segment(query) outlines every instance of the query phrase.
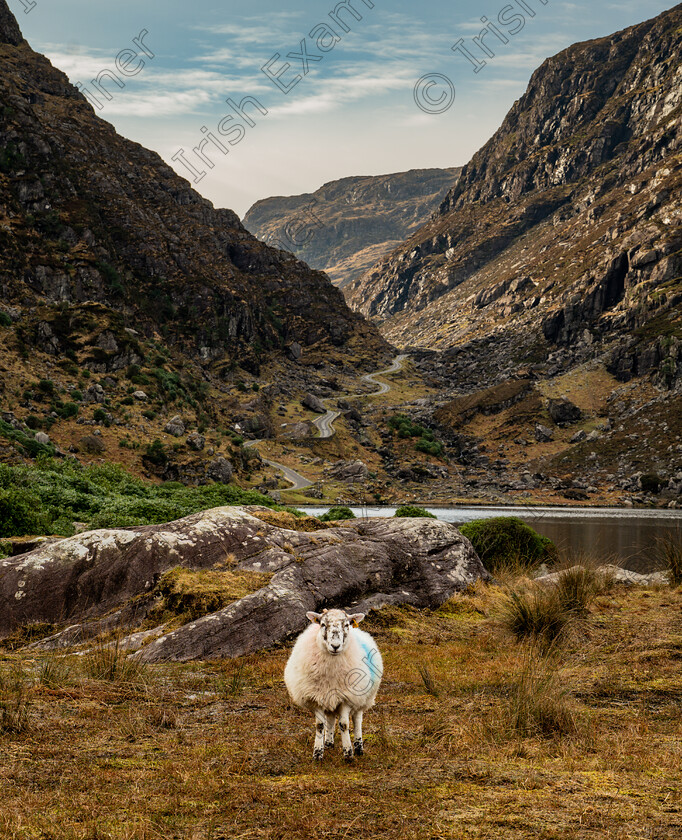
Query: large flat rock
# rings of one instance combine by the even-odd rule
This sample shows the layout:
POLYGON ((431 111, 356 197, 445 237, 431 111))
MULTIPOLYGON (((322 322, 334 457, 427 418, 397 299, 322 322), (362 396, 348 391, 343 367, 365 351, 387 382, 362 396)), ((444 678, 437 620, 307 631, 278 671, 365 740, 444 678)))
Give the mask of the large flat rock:
POLYGON ((227 507, 210 510, 167 524, 115 530, 91 531, 0 562, 0 638, 21 624, 39 621, 73 623, 94 620, 129 603, 133 598, 152 590, 161 573, 178 565, 193 569, 212 568, 231 556, 237 568, 274 574, 267 586, 221 610, 170 632, 141 650, 139 657, 149 662, 238 656, 276 643, 305 627, 305 611, 335 606, 369 608, 389 603, 408 603, 418 607, 435 607, 476 581, 489 577, 469 542, 452 525, 432 519, 356 519, 335 527, 310 533, 291 530, 258 519, 258 508, 227 507))

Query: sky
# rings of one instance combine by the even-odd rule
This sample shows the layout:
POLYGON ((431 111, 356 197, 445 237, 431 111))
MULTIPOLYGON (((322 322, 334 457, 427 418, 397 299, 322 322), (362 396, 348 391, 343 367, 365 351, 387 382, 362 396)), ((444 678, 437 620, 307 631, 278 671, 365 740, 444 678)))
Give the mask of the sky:
POLYGON ((654 16, 674 5, 656 0, 459 0, 342 0, 289 0, 98 0, 7 0, 32 48, 44 54, 90 97, 97 114, 112 123, 121 134, 156 151, 216 207, 230 207, 242 217, 255 201, 272 196, 312 192, 328 181, 352 175, 378 175, 418 168, 462 166, 491 137, 542 61, 578 41, 601 37, 654 16))

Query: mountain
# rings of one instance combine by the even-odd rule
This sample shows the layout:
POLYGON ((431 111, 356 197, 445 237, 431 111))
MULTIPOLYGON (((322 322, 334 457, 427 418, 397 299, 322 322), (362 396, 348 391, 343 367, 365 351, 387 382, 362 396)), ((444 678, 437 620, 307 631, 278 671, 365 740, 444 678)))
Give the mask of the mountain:
POLYGON ((390 175, 346 178, 328 183, 315 192, 291 197, 273 197, 258 202, 248 211, 243 221, 245 227, 260 239, 294 253, 313 267, 325 271, 336 285, 342 287, 361 275, 382 257, 386 255, 425 223, 457 180, 461 168, 446 169, 422 169, 390 175))
POLYGON ((552 359, 565 369, 597 354, 620 380, 657 370, 664 380, 682 373, 677 364, 678 341, 682 336, 682 69, 679 63, 682 44, 682 5, 656 18, 607 37, 574 45, 548 60, 534 73, 524 96, 514 104, 499 130, 465 167, 458 182, 426 225, 346 289, 347 301, 380 324, 384 335, 395 343, 447 351, 453 358, 460 350, 481 361, 476 372, 484 381, 508 376, 515 365, 552 359))
MULTIPOLYGON (((27 45, 5 0, 0 0, 0 412, 0 458, 14 458, 14 444, 2 447, 8 440, 43 429, 63 448, 85 455, 89 448, 140 468, 138 449, 158 435, 165 446, 174 440, 174 432, 165 433, 166 424, 179 414, 187 431, 233 424, 254 415, 264 418, 273 399, 305 391, 318 376, 376 369, 392 352, 375 328, 346 306, 341 292, 322 274, 285 252, 268 247, 246 231, 233 211, 213 208, 153 152, 118 135, 58 69, 27 45), (85 446, 83 425, 102 427, 101 437, 85 446), (240 394, 252 391, 244 408, 240 394)), ((218 455, 222 445, 219 437, 201 453, 218 455)))

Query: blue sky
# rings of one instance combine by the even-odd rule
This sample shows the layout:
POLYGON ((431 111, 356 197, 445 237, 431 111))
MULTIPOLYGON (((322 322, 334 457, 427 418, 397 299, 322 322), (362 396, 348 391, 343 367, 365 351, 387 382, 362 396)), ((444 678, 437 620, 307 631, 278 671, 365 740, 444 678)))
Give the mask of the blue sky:
POLYGON ((155 150, 217 206, 232 208, 241 215, 259 198, 313 191, 325 182, 349 175, 380 174, 429 167, 461 166, 492 135, 515 100, 521 96, 534 69, 546 58, 575 42, 600 37, 659 14, 672 4, 653 0, 602 2, 593 0, 463 0, 456 4, 442 0, 350 0, 361 20, 341 10, 339 16, 349 31, 329 16, 339 0, 230 0, 220 3, 215 0, 109 0, 8 0, 29 42, 71 77, 95 93, 90 81, 106 69, 116 73, 123 87, 104 81, 112 100, 100 96, 100 115, 114 124, 122 134, 155 150), (226 104, 228 97, 238 104, 252 96, 268 114, 247 108, 253 127, 226 104), (481 16, 496 25, 499 35, 489 31, 483 42, 495 57, 488 56, 472 40, 484 27, 481 16), (488 63, 475 74, 473 62, 451 48, 460 38, 471 54, 488 63), (428 113, 415 104, 415 84, 427 75, 417 94, 428 113), (145 29, 148 33, 141 42, 153 58, 132 42, 145 29), (213 167, 192 151, 208 138, 201 151, 213 167), (280 58, 270 63, 270 79, 261 68, 279 53, 280 58), (449 103, 455 90, 454 103, 441 113, 432 113, 449 103), (118 55, 128 74, 115 67, 118 55))

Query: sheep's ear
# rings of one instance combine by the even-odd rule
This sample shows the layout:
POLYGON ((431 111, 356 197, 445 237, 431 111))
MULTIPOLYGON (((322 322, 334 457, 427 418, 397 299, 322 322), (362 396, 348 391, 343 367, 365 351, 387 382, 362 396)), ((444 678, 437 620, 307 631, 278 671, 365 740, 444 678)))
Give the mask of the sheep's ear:
POLYGON ((310 611, 306 613, 306 617, 313 623, 319 623, 320 619, 321 619, 323 614, 310 611))
POLYGON ((363 621, 366 616, 364 613, 358 613, 349 615, 348 614, 348 618, 354 627, 357 627, 360 622, 363 621))

